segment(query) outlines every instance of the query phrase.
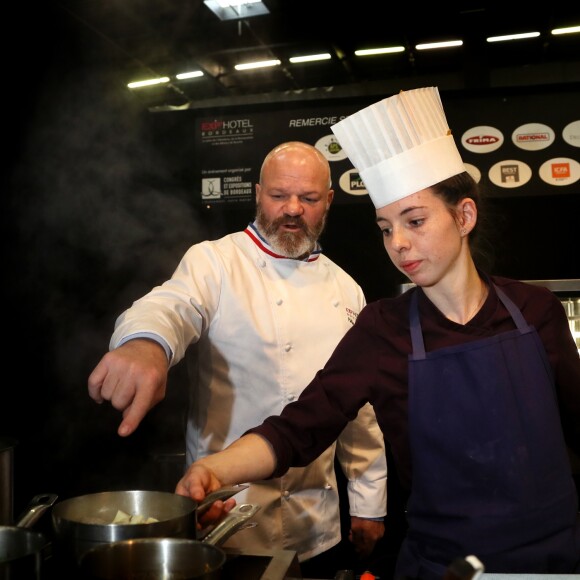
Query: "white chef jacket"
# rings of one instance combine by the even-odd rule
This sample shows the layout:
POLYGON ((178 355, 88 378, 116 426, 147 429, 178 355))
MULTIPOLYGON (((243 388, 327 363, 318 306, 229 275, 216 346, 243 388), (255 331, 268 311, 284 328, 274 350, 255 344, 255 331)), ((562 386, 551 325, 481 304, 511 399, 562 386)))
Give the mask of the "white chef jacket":
MULTIPOLYGON (((186 464, 224 448, 270 415, 279 414, 286 404, 296 399, 318 370, 324 365, 340 339, 351 326, 365 303, 362 289, 346 272, 321 253, 319 248, 306 260, 289 259, 276 254, 258 232, 253 223, 245 229, 214 241, 204 241, 189 248, 171 278, 137 301, 117 319, 110 345, 112 349, 138 333, 150 333, 165 341, 171 352, 170 364, 174 365, 185 356, 189 345, 197 342, 194 365, 190 365, 191 390, 186 435, 186 464)), ((243 549, 295 550, 301 562, 329 549, 340 541, 339 497, 334 469, 335 450, 347 478, 350 514, 362 517, 378 517, 386 514, 386 461, 383 437, 371 406, 367 404, 343 432, 338 441, 306 468, 292 468, 282 477, 254 483, 247 490, 236 495, 237 503, 249 502, 260 505, 261 509, 253 519, 256 527, 239 530, 223 546, 243 549)))

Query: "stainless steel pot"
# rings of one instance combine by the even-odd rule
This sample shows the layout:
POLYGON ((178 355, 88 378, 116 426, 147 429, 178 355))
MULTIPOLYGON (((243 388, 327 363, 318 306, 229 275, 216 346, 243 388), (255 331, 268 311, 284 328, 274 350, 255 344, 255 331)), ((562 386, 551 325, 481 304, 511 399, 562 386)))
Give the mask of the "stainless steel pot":
POLYGON ((32 499, 23 515, 14 526, 0 526, 0 580, 40 580, 48 547, 50 543, 44 534, 30 529, 40 518, 46 510, 52 506, 58 497, 53 494, 39 494, 32 499))
POLYGON ((151 491, 120 491, 104 492, 80 496, 65 500, 56 504, 52 511, 52 521, 55 538, 54 550, 60 560, 73 560, 78 564, 84 553, 97 546, 127 539, 158 537, 196 538, 197 518, 201 511, 210 505, 217 499, 227 499, 245 487, 233 486, 211 493, 199 504, 192 499, 169 492, 151 491), (112 523, 119 510, 132 515, 139 515, 157 520, 156 522, 135 524, 112 523))
POLYGON ((180 538, 144 538, 120 541, 101 545, 86 552, 81 559, 80 569, 82 578, 93 580, 143 580, 147 579, 166 580, 218 580, 227 558, 226 554, 219 546, 235 532, 246 526, 249 521, 261 507, 251 504, 242 504, 235 507, 202 541, 180 538))

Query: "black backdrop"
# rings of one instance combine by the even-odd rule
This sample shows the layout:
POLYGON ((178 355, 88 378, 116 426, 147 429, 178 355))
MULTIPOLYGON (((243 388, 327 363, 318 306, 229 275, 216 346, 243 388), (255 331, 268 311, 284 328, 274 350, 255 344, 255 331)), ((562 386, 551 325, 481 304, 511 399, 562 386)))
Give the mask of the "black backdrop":
MULTIPOLYGON (((154 410, 135 435, 123 441, 115 433, 119 418, 107 405, 98 406, 88 399, 86 384, 88 375, 106 349, 116 316, 141 294, 170 275, 187 246, 203 238, 213 238, 244 227, 254 214, 250 206, 205 209, 187 201, 188 188, 176 182, 175 173, 151 176, 136 162, 147 138, 154 139, 147 122, 139 116, 123 125, 141 127, 129 147, 136 149, 124 160, 116 157, 128 144, 113 144, 113 151, 101 152, 98 143, 60 143, 62 159, 56 167, 43 149, 19 164, 9 194, 8 222, 3 230, 5 330, 4 367, 6 371, 0 431, 22 441, 17 451, 17 493, 19 503, 43 489, 67 496, 112 487, 134 487, 151 467, 151 456, 159 450, 181 448, 182 433, 183 371, 179 365, 172 372, 172 384, 167 401, 154 410), (65 149, 85 148, 82 161, 71 160, 65 149)), ((580 278, 577 195, 490 199, 495 233, 496 273, 524 279, 580 278)), ((396 293, 402 279, 389 262, 373 219, 374 213, 370 204, 334 205, 322 240, 326 253, 359 280, 369 301, 396 293)), ((46 148, 51 149, 55 140, 49 139, 46 148)))
MULTIPOLYGON (((11 99, 3 109, 5 146, 2 161, 2 221, 3 387, 0 405, 0 435, 19 439, 15 454, 15 508, 18 512, 34 494, 51 491, 65 497, 109 489, 131 489, 152 485, 173 485, 173 479, 159 481, 164 472, 157 455, 182 449, 184 370, 180 364, 171 371, 168 398, 150 413, 137 432, 126 440, 116 436, 119 415, 107 405, 97 406, 87 397, 86 378, 107 348, 115 317, 135 299, 170 275, 188 245, 244 227, 254 214, 251 206, 205 208, 193 200, 177 118, 139 111, 117 79, 72 65, 76 52, 65 44, 57 60, 48 58, 55 45, 53 31, 45 33, 46 47, 28 62, 9 68, 13 85, 20 88, 20 99, 11 99), (44 79, 32 89, 26 74, 35 67, 44 79)), ((496 273, 524 279, 580 278, 577 187, 575 194, 490 198, 495 227, 496 273)), ((370 300, 395 293, 401 280, 390 264, 381 243, 369 203, 334 205, 322 242, 327 254, 358 279, 370 300)), ((259 160, 266 151, 255 151, 259 160)))
MULTIPOLYGON (((115 433, 119 417, 106 405, 96 406, 86 393, 87 376, 106 349, 116 316, 136 298, 170 275, 187 246, 201 239, 214 238, 245 226, 254 215, 251 205, 206 208, 193 200, 183 161, 176 152, 184 150, 167 116, 137 111, 121 91, 87 108, 88 95, 104 90, 97 77, 71 84, 67 94, 48 92, 20 116, 18 149, 9 165, 6 178, 3 244, 5 327, 4 368, 16 376, 5 380, 1 428, 2 434, 16 436, 21 442, 17 454, 18 500, 22 502, 41 489, 69 495, 111 487, 135 485, 156 448, 173 448, 181 444, 183 390, 177 386, 131 438, 121 441, 115 433)), ((580 278, 578 227, 578 193, 562 195, 490 198, 496 260, 495 273, 522 279, 580 278)), ((390 264, 374 221, 371 203, 334 204, 322 241, 326 252, 360 282, 370 300, 395 293, 403 280, 390 264)), ((179 383, 181 368, 172 370, 173 382, 179 383)), ((265 153, 256 151, 257 160, 265 153)))

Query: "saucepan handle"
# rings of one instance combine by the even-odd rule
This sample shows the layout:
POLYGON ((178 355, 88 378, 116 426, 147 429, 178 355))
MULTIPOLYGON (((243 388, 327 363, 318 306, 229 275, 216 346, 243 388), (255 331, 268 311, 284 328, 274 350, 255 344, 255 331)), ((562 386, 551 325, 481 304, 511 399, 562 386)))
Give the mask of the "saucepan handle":
POLYGON ((17 521, 16 525, 17 527, 28 528, 32 527, 49 508, 52 507, 58 498, 57 494, 41 494, 34 496, 23 513, 17 521))
POLYGON ((201 542, 216 546, 219 546, 231 536, 240 529, 247 526, 250 519, 261 509, 259 505, 251 504, 241 504, 235 506, 223 519, 201 539, 201 542))
POLYGON ((197 517, 206 512, 213 503, 218 500, 225 501, 241 491, 248 488, 250 486, 245 484, 239 484, 241 485, 225 486, 215 491, 208 494, 199 504, 196 510, 197 517))

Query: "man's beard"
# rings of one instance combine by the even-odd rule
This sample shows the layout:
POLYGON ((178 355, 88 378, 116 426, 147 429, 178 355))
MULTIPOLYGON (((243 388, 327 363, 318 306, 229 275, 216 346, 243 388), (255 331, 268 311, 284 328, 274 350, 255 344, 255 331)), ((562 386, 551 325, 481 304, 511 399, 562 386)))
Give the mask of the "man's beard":
POLYGON ((257 207, 256 219, 259 230, 276 252, 286 257, 296 259, 306 257, 313 251, 318 240, 325 226, 327 213, 326 211, 320 221, 310 228, 300 216, 284 216, 268 222, 260 204, 258 202, 257 207), (280 231, 280 225, 290 223, 300 227, 295 231, 280 231))

